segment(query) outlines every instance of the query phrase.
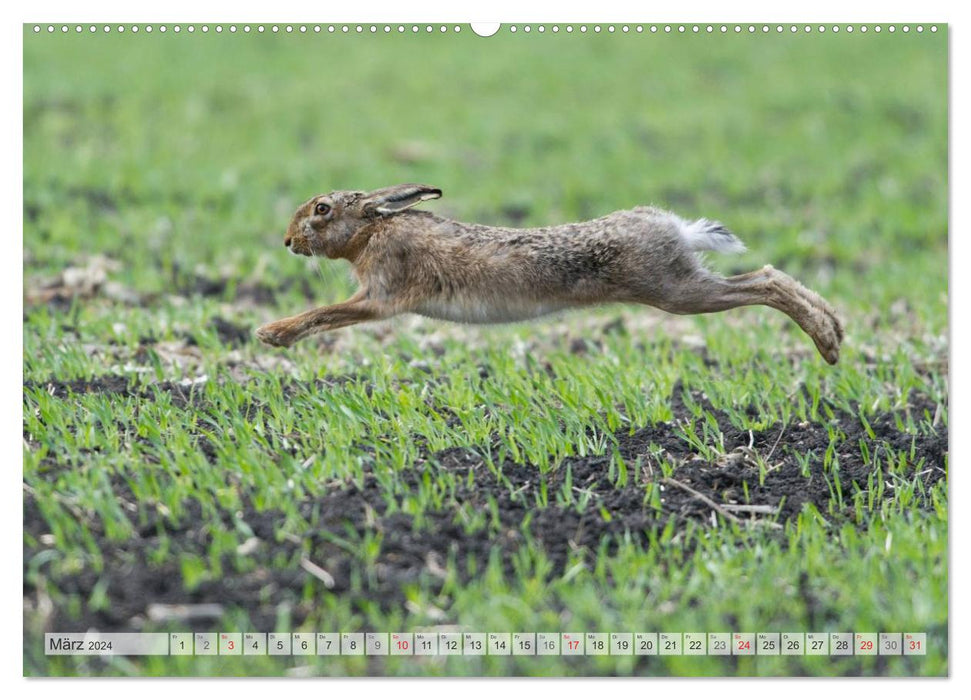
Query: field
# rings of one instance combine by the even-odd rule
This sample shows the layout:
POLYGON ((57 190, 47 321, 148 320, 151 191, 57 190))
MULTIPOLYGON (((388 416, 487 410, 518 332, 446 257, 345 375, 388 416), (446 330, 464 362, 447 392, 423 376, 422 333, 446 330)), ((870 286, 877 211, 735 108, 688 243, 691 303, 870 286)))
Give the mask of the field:
POLYGON ((23 662, 25 675, 946 675, 948 671, 948 249, 947 32, 790 34, 510 33, 479 39, 464 25, 460 33, 200 33, 24 34, 23 662), (490 224, 533 226, 587 219, 643 203, 724 221, 749 247, 741 256, 710 256, 707 264, 727 275, 773 263, 830 299, 846 320, 847 338, 839 365, 829 367, 789 319, 764 306, 699 317, 676 317, 648 307, 612 306, 507 326, 469 327, 410 317, 323 334, 285 350, 263 347, 252 334, 260 324, 347 297, 354 289, 346 262, 291 257, 281 243, 292 211, 313 193, 368 188, 416 181, 443 188, 443 199, 421 205, 444 216, 490 224), (41 649, 44 631, 104 631, 927 632, 927 656, 246 657, 47 658, 41 649))

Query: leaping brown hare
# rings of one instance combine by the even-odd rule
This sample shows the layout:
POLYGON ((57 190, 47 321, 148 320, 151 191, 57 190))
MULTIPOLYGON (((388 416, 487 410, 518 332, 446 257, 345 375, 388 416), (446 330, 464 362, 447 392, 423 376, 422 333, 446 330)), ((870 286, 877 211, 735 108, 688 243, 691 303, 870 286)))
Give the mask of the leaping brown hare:
POLYGON ((844 329, 834 309, 825 300, 770 264, 756 271, 724 278, 705 269, 696 255, 696 251, 741 252, 745 246, 721 224, 704 219, 689 221, 650 206, 615 212, 592 221, 529 229, 515 229, 457 222, 409 208, 442 195, 440 189, 418 184, 403 184, 369 192, 337 191, 311 198, 297 209, 283 242, 293 254, 349 259, 361 287, 349 300, 263 325, 255 334, 269 345, 288 346, 312 334, 406 313, 465 323, 494 323, 525 320, 567 308, 618 302, 647 304, 675 314, 711 313, 748 305, 766 305, 785 313, 811 337, 824 360, 836 364, 844 329))

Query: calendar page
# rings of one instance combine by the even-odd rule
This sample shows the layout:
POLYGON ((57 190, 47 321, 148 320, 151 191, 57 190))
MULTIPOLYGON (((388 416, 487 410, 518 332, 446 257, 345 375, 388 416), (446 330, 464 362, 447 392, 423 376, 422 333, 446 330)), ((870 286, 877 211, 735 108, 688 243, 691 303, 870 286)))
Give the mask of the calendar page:
POLYGON ((23 58, 23 674, 27 676, 152 676, 937 677, 949 675, 948 538, 949 382, 949 25, 945 22, 648 22, 650 8, 632 9, 628 22, 187 22, 29 21, 22 26, 23 58))

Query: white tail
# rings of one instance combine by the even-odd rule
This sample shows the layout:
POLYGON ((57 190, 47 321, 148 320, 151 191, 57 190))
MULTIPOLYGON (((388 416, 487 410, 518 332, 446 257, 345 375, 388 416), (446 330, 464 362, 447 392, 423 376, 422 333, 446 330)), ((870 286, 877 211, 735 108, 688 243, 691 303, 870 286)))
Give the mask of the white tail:
POLYGON ((702 218, 692 222, 684 222, 681 229, 681 233, 689 247, 695 251, 714 251, 722 253, 739 253, 745 251, 745 246, 737 237, 724 227, 721 223, 702 218))

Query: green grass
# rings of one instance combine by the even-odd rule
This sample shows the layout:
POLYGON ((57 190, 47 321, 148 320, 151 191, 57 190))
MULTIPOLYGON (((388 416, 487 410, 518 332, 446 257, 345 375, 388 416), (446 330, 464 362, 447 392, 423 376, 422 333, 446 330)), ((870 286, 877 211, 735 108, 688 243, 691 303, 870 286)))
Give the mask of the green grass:
MULTIPOLYGON (((464 27, 460 35, 38 35, 24 34, 24 272, 27 301, 41 281, 101 254, 117 262, 107 278, 141 300, 130 304, 104 292, 62 303, 24 303, 25 673, 32 675, 265 675, 307 665, 314 674, 947 674, 947 483, 922 474, 947 469, 947 35, 932 35, 501 35, 481 40, 464 27), (284 252, 281 236, 295 206, 314 193, 411 181, 442 187, 445 198, 426 207, 463 220, 527 226, 578 220, 645 203, 722 220, 746 242, 750 252, 709 262, 726 274, 772 263, 828 297, 846 318, 848 337, 839 366, 828 367, 789 320, 765 308, 679 320, 652 309, 611 307, 529 324, 474 329, 421 320, 352 328, 281 351, 226 340, 215 319, 246 329, 310 306, 338 301, 353 290, 345 262, 320 261, 320 272, 284 252), (145 609, 128 609, 118 581, 143 569, 165 580, 170 600, 216 602, 217 583, 252 590, 252 606, 226 605, 225 618, 202 625, 219 631, 408 631, 448 626, 474 631, 927 631, 927 657, 462 658, 419 663, 414 659, 161 657, 110 661, 43 656, 41 634, 102 614, 124 627, 145 609), (748 430, 771 437, 738 491, 751 497, 783 458, 801 466, 807 485, 831 484, 827 503, 802 507, 773 530, 665 511, 658 479, 720 463, 748 430), (604 536, 566 554, 549 551, 538 524, 570 513, 604 536), (339 563, 340 591, 332 592, 298 566, 302 557, 339 563), (419 551, 447 525, 455 534, 435 576, 419 551), (685 462, 660 442, 631 453, 625 440, 643 428, 702 459, 685 462), (367 494, 368 523, 340 518, 342 488, 367 494), (603 485, 571 482, 577 464, 603 456, 603 485), (484 465, 474 474, 448 467, 447 449, 470 449, 484 465), (935 465, 919 461, 916 444, 944 436, 945 458, 935 465), (108 376, 129 378, 124 391, 84 391, 84 383, 108 376), (823 431, 822 447, 803 446, 791 437, 804 422, 823 431), (625 534, 609 528, 643 512, 646 526, 625 534), (417 556, 415 573, 389 577, 408 556, 417 556), (205 280, 221 285, 214 294, 197 294, 205 280), (239 551, 260 532, 256 554, 239 551)), ((144 629, 187 629, 148 621, 144 629)))

